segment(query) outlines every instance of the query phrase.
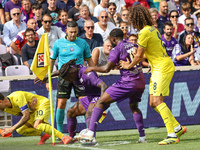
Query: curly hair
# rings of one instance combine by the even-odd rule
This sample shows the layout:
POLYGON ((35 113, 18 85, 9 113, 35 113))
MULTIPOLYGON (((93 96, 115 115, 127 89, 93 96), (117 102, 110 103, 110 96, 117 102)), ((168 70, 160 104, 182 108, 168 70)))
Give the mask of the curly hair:
POLYGON ((148 9, 147 8, 140 5, 135 5, 137 6, 132 7, 130 14, 130 16, 133 27, 139 30, 143 29, 146 25, 152 26, 153 24, 151 15, 148 9))
POLYGON ((73 59, 68 62, 62 65, 59 71, 60 77, 64 78, 62 77, 67 76, 67 74, 69 70, 71 67, 71 65, 75 65, 76 63, 76 59, 73 59))

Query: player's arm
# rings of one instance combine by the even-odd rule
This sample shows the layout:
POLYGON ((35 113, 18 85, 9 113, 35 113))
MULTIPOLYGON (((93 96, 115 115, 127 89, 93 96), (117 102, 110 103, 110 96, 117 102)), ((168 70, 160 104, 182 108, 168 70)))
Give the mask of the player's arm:
POLYGON ((84 74, 85 72, 85 74, 89 72, 94 71, 102 73, 108 73, 115 65, 116 64, 110 61, 108 61, 106 65, 101 66, 97 67, 89 67, 85 70, 84 74))
POLYGON ((127 57, 127 62, 122 60, 119 61, 119 64, 120 68, 129 69, 130 69, 134 66, 138 64, 143 58, 143 57, 145 50, 145 49, 139 46, 137 50, 137 52, 133 59, 131 63, 130 62, 128 58, 127 57))
POLYGON ((22 117, 19 121, 19 122, 15 124, 15 125, 10 128, 6 128, 3 130, 3 134, 6 134, 11 133, 17 129, 25 124, 30 118, 30 114, 28 109, 27 109, 22 112, 23 116, 22 117))
POLYGON ((98 85, 99 88, 101 88, 101 95, 103 95, 103 94, 106 90, 108 87, 105 82, 101 81, 98 85))

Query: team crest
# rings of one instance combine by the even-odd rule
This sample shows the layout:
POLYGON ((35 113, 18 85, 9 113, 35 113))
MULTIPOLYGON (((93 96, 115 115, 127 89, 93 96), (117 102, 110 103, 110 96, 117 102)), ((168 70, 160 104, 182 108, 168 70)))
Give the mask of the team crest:
POLYGON ((74 47, 70 47, 70 51, 74 51, 74 47))
POLYGON ((40 67, 44 67, 44 53, 38 53, 37 56, 37 67, 39 68, 40 67))

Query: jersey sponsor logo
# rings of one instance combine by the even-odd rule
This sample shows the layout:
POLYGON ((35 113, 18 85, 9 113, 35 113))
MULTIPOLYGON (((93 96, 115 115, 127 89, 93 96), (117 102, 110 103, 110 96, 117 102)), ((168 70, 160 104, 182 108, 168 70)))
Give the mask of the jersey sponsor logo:
POLYGON ((70 51, 73 52, 74 51, 74 47, 70 47, 70 51))
POLYGON ((37 56, 37 67, 44 67, 44 53, 38 53, 37 56))
POLYGON ((66 51, 64 48, 62 51, 66 51))

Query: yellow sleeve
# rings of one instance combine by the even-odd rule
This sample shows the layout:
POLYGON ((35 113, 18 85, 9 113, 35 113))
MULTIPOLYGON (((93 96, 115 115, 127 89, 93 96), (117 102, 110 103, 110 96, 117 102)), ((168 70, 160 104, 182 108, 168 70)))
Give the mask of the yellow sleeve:
POLYGON ((148 43, 149 39, 149 37, 150 37, 148 33, 148 29, 144 29, 140 31, 138 37, 138 44, 137 42, 138 46, 139 46, 143 48, 147 48, 148 43))

